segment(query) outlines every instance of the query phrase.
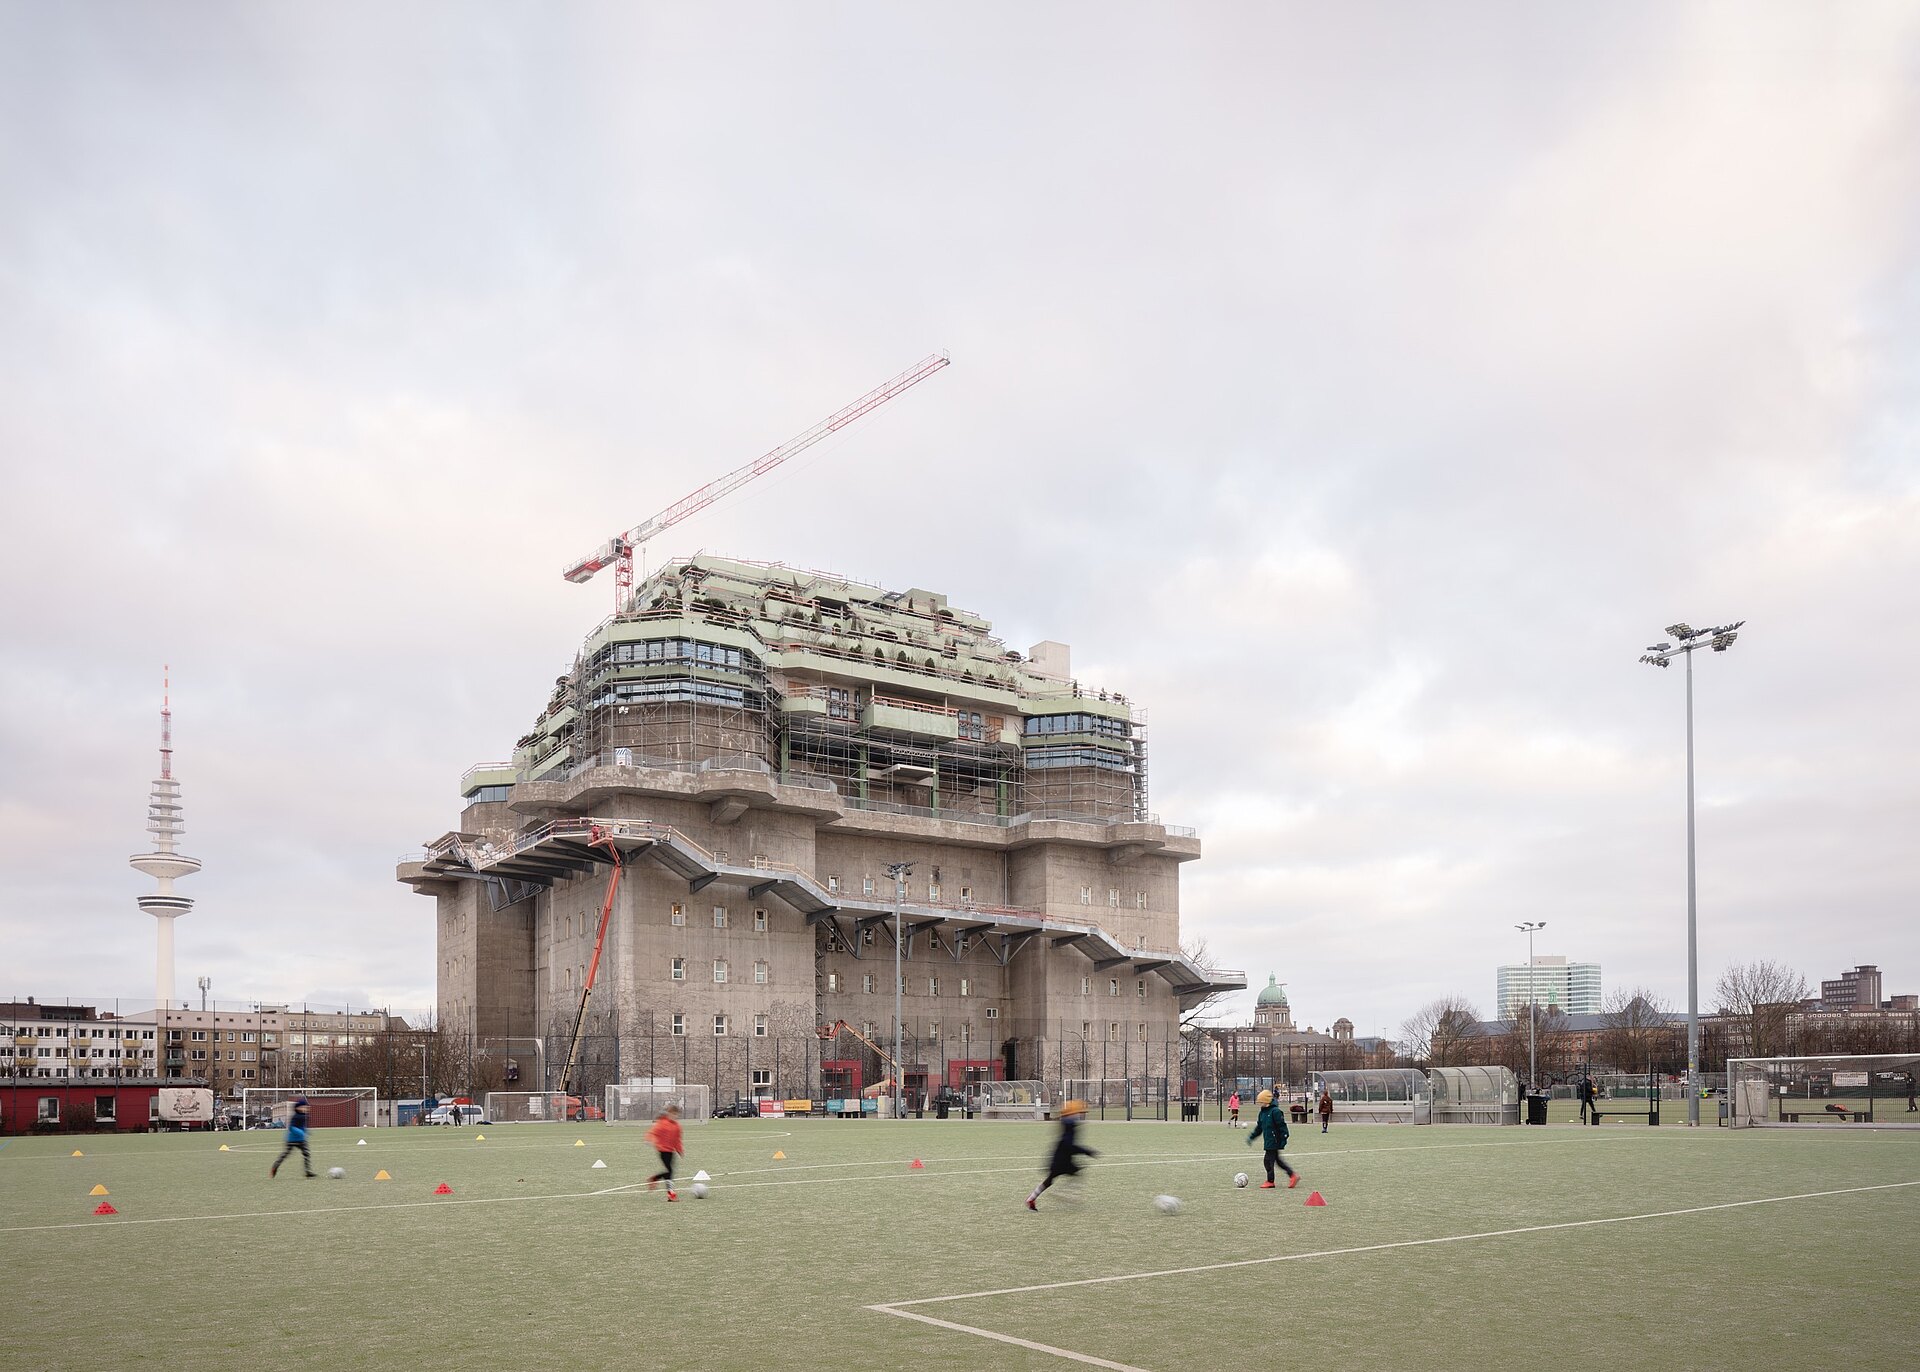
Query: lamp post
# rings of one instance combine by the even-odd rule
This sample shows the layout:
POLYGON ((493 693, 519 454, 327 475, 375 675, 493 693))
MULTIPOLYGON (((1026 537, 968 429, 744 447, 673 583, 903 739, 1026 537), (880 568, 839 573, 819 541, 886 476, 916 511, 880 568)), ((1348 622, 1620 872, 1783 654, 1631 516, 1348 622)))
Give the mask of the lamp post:
POLYGON ((1533 934, 1546 926, 1544 921, 1530 921, 1514 926, 1526 934, 1528 943, 1527 984, 1529 1028, 1529 1092, 1538 1092, 1535 1024, 1537 1019, 1534 971, 1533 934))
POLYGON ((895 891, 894 902, 895 1000, 894 1063, 894 1119, 903 1118, 903 1068, 902 1064, 903 1042, 903 1011, 902 1002, 903 982, 901 961, 902 953, 902 907, 906 879, 912 872, 912 863, 896 862, 887 866, 885 871, 894 881, 895 891))
POLYGON ((421 1087, 420 1094, 423 1102, 427 1093, 427 1069, 428 1047, 423 1042, 415 1045, 421 1057, 421 1087))
POLYGON ((1666 627, 1671 639, 1648 647, 1638 661, 1667 669, 1675 657, 1684 656, 1686 665, 1687 924, 1688 990, 1688 1126, 1699 1126, 1699 1057, 1694 752, 1692 677, 1692 654, 1704 645, 1719 653, 1732 645, 1743 622, 1697 630, 1683 621, 1666 627))

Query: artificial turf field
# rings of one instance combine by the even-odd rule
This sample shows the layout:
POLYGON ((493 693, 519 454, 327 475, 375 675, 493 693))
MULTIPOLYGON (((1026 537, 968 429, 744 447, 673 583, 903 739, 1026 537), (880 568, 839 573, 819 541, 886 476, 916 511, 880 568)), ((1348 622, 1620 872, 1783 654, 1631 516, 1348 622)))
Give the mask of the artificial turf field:
POLYGON ((1781 1363, 1910 1368, 1920 1361, 1912 1307, 1920 1275, 1920 1132, 1556 1126, 1547 1129, 1360 1126, 1297 1130, 1287 1155, 1305 1178, 1298 1190, 1234 1189, 1235 1170, 1259 1176, 1259 1154, 1220 1124, 1091 1123, 1082 1137, 1101 1152, 1082 1182, 1059 1184, 1032 1214, 1022 1206, 1054 1127, 991 1122, 769 1120, 688 1125, 685 1168, 713 1174, 711 1197, 670 1204, 643 1184, 655 1161, 639 1129, 598 1124, 315 1132, 315 1167, 345 1166, 346 1180, 266 1174, 281 1139, 268 1133, 19 1138, 0 1146, 0 1242, 14 1314, 0 1364, 27 1370, 135 1366, 159 1355, 200 1368, 347 1369, 490 1365, 511 1368, 1120 1368, 1730 1368, 1781 1363), (1150 1204, 1162 1192, 1185 1202, 1169 1217, 1150 1204), (93 1217, 98 1183, 119 1213, 93 1217))

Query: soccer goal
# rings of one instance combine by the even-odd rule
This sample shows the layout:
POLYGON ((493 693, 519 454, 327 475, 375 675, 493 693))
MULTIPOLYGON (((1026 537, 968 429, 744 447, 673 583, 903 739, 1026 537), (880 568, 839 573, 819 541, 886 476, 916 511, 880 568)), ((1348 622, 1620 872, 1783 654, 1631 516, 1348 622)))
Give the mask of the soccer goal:
POLYGON ((979 1114, 982 1119, 1045 1120, 1049 1108, 1045 1085, 1038 1080, 985 1081, 979 1084, 979 1114))
POLYGON ((485 1121, 496 1124, 561 1121, 579 1117, 581 1098, 562 1092, 519 1092, 493 1091, 487 1093, 485 1100, 485 1121))
POLYGON ((1133 1083, 1126 1079, 1067 1079, 1064 1083, 1061 1101, 1077 1099, 1087 1102, 1089 1119, 1131 1119, 1134 1105, 1146 1105, 1144 1083, 1133 1083))
POLYGON ((711 1119, 710 1090, 705 1084, 676 1084, 656 1082, 637 1082, 626 1084, 609 1084, 606 1088, 605 1120, 611 1124, 649 1124, 669 1105, 679 1106, 683 1122, 703 1122, 711 1119))
POLYGON ((1729 1060, 1728 1123, 1737 1127, 1784 1126, 1823 1126, 1920 1127, 1920 1102, 1915 1099, 1916 1076, 1920 1073, 1920 1055, 1843 1055, 1729 1060))
POLYGON ((294 1099, 305 1097, 309 1104, 309 1122, 312 1127, 338 1127, 367 1128, 376 1126, 379 1118, 379 1098, 375 1087, 298 1088, 247 1087, 242 1090, 242 1111, 248 1125, 269 1121, 283 1126, 289 1117, 294 1099))

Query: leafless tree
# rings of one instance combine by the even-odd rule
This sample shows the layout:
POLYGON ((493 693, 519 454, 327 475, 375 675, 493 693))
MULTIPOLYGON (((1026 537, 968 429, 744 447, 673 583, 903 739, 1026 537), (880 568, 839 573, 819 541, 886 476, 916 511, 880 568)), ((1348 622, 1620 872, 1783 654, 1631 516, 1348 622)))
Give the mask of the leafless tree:
POLYGON ((1475 1055, 1484 1055, 1485 1047, 1478 1029, 1480 1018, 1478 1011, 1463 996, 1445 996, 1428 1003, 1402 1023, 1401 1036, 1405 1050, 1415 1061, 1434 1066, 1456 1065, 1475 1055))
POLYGON ((1730 966, 1720 975, 1715 991, 1719 1013, 1736 1022, 1745 1043, 1743 1056, 1765 1057, 1781 1055, 1788 1046, 1789 1015, 1808 992, 1804 977, 1784 965, 1764 960, 1730 966))
POLYGON ((1669 1008, 1657 994, 1643 987, 1617 989, 1609 995, 1602 1009, 1603 1030, 1599 1037, 1599 1057, 1615 1071, 1630 1072, 1667 1069, 1673 1056, 1675 1031, 1669 1017, 1669 1008))

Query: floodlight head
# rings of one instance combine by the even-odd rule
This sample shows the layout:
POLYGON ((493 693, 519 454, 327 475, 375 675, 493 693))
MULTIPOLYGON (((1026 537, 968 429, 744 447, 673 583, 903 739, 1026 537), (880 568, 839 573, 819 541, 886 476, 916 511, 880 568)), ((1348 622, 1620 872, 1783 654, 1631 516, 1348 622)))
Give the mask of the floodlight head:
POLYGON ((1737 633, 1729 630, 1716 635, 1712 642, 1712 650, 1716 652, 1724 652, 1737 638, 1737 633))
POLYGON ((1666 627, 1665 632, 1673 637, 1684 641, 1693 637, 1696 633, 1686 622, 1682 621, 1666 627))

